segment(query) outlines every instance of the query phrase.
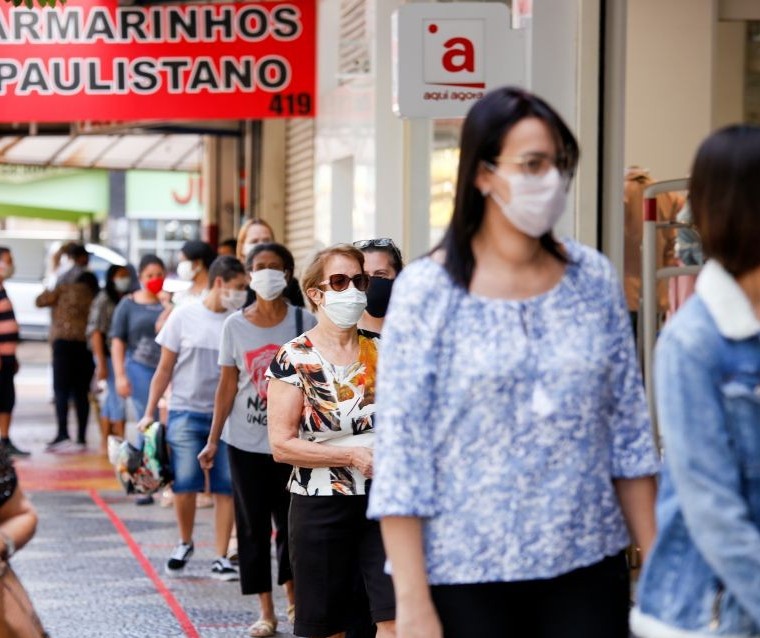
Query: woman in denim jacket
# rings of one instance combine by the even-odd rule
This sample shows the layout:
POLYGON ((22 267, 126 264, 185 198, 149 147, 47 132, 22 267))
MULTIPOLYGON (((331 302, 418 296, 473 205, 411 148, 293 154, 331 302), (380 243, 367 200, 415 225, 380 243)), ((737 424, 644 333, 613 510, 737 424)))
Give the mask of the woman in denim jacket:
POLYGON ((760 250, 760 127, 732 126, 713 134, 699 148, 691 175, 691 206, 708 261, 697 281, 696 293, 664 330, 656 351, 657 406, 666 453, 658 500, 658 536, 640 579, 638 605, 632 615, 632 629, 641 638, 730 636, 737 637, 760 636, 760 250))

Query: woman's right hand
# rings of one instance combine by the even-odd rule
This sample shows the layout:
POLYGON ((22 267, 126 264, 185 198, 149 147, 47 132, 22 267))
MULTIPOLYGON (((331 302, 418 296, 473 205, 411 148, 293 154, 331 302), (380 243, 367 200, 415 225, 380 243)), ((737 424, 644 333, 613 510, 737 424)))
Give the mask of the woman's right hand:
POLYGON ((154 423, 155 419, 150 415, 146 415, 141 418, 138 422, 136 426, 138 431, 143 433, 154 423))
POLYGON ((108 371, 106 367, 101 364, 96 365, 95 376, 96 381, 106 381, 108 377, 108 371))
POLYGON ((115 385, 117 394, 123 398, 127 398, 131 396, 132 392, 131 384, 126 376, 118 376, 115 381, 115 385))
POLYGON ((212 469, 214 464, 214 460, 218 447, 216 443, 209 441, 200 452, 197 457, 202 470, 207 471, 212 469))
POLYGON ((432 602, 428 599, 426 603, 406 603, 402 600, 398 601, 396 612, 396 638, 442 638, 443 634, 441 624, 432 602))
POLYGON ((372 478, 373 472, 373 452, 371 448, 357 447, 353 449, 351 456, 351 465, 359 470, 364 477, 368 478, 372 478))

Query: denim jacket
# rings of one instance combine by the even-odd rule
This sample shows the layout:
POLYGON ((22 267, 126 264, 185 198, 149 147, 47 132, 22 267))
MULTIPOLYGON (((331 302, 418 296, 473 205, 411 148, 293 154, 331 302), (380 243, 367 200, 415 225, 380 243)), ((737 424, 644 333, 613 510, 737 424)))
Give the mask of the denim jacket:
POLYGON ((658 414, 664 442, 665 454, 657 505, 658 535, 639 582, 638 605, 631 617, 633 633, 641 638, 760 636, 760 324, 738 283, 716 262, 709 261, 699 276, 696 293, 664 329, 657 347, 655 374, 658 414))

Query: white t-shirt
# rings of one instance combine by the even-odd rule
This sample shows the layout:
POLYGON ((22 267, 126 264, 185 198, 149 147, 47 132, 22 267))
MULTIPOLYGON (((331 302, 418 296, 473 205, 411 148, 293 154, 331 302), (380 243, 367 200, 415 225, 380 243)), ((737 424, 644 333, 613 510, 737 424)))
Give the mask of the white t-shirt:
POLYGON ((219 352, 219 336, 229 312, 213 312, 202 303, 189 303, 173 310, 156 338, 158 344, 178 354, 172 378, 172 392, 169 404, 169 410, 185 410, 207 414, 213 414, 215 393, 220 375, 218 362, 219 352))
MULTIPOLYGON (((223 366, 235 366, 239 370, 237 393, 232 409, 221 436, 225 442, 243 451, 271 454, 268 438, 266 396, 268 381, 265 375, 273 358, 283 344, 296 336, 296 308, 289 306, 286 316, 280 324, 266 328, 256 326, 243 316, 242 311, 234 312, 223 325, 219 357, 219 364, 223 366)), ((308 331, 316 325, 315 317, 302 308, 302 331, 308 331)))

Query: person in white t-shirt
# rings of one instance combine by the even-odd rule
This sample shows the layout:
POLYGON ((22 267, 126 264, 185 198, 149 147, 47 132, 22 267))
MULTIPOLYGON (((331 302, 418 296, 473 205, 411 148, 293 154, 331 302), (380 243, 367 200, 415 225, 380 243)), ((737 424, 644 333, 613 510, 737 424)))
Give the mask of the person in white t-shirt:
MULTIPOLYGON (((161 347, 161 358, 152 380, 145 415, 137 427, 142 429, 152 423, 157 404, 171 381, 172 387, 167 424, 167 441, 171 450, 171 462, 174 475, 174 506, 181 540, 166 563, 167 576, 181 575, 194 550, 193 535, 197 493, 204 492, 207 478, 196 457, 208 439, 214 408, 214 394, 219 377, 219 337, 224 323, 231 311, 237 310, 244 303, 248 279, 241 263, 233 257, 220 257, 213 262, 209 270, 209 292, 202 302, 182 306, 172 312, 155 340, 161 347)), ((239 575, 226 556, 234 516, 229 466, 224 453, 221 460, 208 470, 208 486, 214 498, 215 516, 215 547, 217 556, 212 565, 212 577, 222 580, 236 580, 239 575)))
POLYGON ((219 361, 222 367, 212 428, 206 446, 199 457, 203 466, 211 467, 229 461, 233 481, 241 590, 244 595, 259 594, 260 616, 249 628, 248 635, 258 637, 275 635, 277 625, 272 594, 271 542, 273 520, 276 528, 275 544, 278 561, 277 582, 284 586, 289 600, 288 615, 292 623, 294 596, 288 544, 288 513, 290 497, 287 487, 292 467, 274 461, 268 442, 266 371, 281 345, 315 326, 315 316, 288 303, 284 295, 294 267, 293 255, 283 246, 275 243, 259 243, 250 250, 246 259, 246 266, 251 275, 251 287, 256 294, 255 302, 226 320, 222 332, 219 361))

